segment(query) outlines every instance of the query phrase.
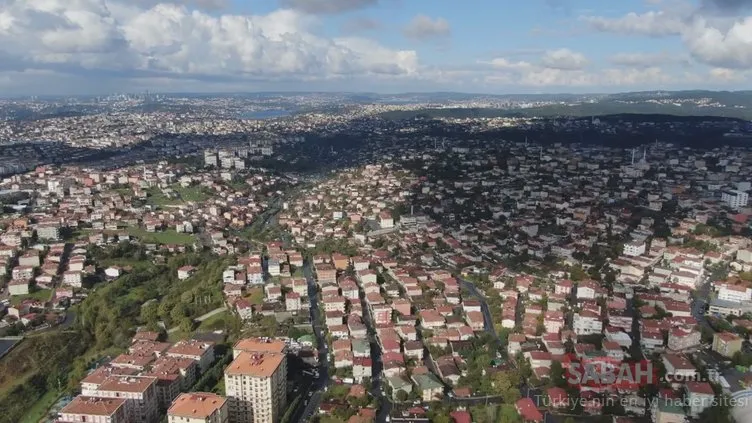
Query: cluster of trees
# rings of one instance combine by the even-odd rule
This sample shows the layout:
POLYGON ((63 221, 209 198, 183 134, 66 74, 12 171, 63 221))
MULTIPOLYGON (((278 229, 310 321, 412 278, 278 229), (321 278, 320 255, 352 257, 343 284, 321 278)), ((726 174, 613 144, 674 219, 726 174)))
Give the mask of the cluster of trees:
POLYGON ((227 349, 220 345, 215 350, 215 361, 214 365, 201 375, 201 376, 191 389, 192 391, 201 392, 213 392, 219 394, 224 394, 224 392, 219 392, 216 388, 218 384, 224 378, 224 370, 232 360, 232 355, 227 349))
MULTIPOLYGON (((19 421, 32 404, 48 391, 73 392, 92 364, 92 360, 104 352, 127 348, 136 325, 144 325, 158 331, 158 321, 164 321, 168 326, 177 325, 186 330, 192 329, 194 318, 220 305, 222 301, 221 273, 228 264, 227 260, 219 260, 207 253, 203 254, 189 254, 172 257, 163 265, 155 265, 145 261, 117 280, 93 290, 87 298, 73 310, 77 313, 77 324, 69 330, 29 337, 0 362, 0 386, 11 385, 16 380, 27 381, 7 391, 0 399, 0 423, 19 421), (181 281, 177 279, 177 269, 186 265, 196 266, 199 270, 191 278, 181 281)), ((138 246, 123 243, 108 249, 91 249, 92 256, 99 260, 113 260, 117 259, 140 260, 146 259, 144 250, 138 246)), ((216 372, 208 372, 202 379, 204 388, 211 389, 221 377, 221 365, 216 372)))
POLYGON ((714 244, 707 241, 700 240, 696 239, 692 239, 685 242, 683 246, 687 248, 693 248, 705 253, 718 251, 718 247, 714 244))
POLYGON ((339 422, 346 422, 351 417, 356 414, 357 410, 370 404, 371 401, 368 394, 359 398, 349 395, 350 391, 350 385, 346 385, 332 384, 323 396, 324 402, 331 402, 343 405, 335 408, 330 415, 322 416, 321 422, 328 422, 332 423, 339 422))
POLYGON ((86 364, 81 357, 90 341, 85 334, 74 332, 69 333, 55 332, 27 338, 0 361, 0 386, 11 386, 18 383, 0 397, 0 423, 18 423, 32 405, 48 391, 68 391, 77 386, 79 378, 86 369, 86 364))
POLYGON ((103 350, 113 346, 124 348, 128 346, 134 328, 140 324, 145 325, 151 329, 157 329, 160 319, 169 327, 177 326, 186 331, 192 330, 194 318, 221 305, 223 300, 222 293, 221 274, 228 264, 227 260, 217 260, 208 253, 202 254, 189 254, 172 257, 163 265, 147 265, 135 267, 132 271, 113 282, 93 291, 78 309, 80 328, 93 336, 96 350, 103 350), (177 269, 186 265, 198 266, 198 271, 191 278, 181 281, 177 279, 177 269))

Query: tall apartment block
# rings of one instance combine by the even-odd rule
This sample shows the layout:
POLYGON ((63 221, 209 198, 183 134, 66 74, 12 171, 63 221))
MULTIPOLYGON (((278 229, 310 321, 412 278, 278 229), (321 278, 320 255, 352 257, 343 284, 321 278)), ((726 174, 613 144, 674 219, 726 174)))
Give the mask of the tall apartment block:
POLYGON ((228 400, 230 404, 230 423, 278 423, 285 409, 287 398, 287 362, 284 342, 265 338, 258 339, 245 339, 238 342, 234 347, 233 352, 234 360, 225 370, 225 387, 228 400))

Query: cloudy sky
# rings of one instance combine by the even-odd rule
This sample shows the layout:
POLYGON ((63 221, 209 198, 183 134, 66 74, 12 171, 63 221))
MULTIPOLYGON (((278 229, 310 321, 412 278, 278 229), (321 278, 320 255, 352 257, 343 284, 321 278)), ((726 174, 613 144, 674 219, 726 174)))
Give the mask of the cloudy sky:
POLYGON ((398 92, 444 90, 489 93, 606 92, 654 89, 751 89, 752 67, 752 0, 244 0, 0 0, 0 96, 35 94, 93 94, 149 90, 164 92, 260 91, 273 90, 398 92))

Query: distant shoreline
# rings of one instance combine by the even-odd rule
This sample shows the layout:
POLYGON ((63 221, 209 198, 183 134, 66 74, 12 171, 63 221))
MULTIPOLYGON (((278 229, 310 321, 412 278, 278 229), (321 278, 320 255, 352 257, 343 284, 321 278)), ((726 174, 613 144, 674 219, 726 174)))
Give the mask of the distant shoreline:
POLYGON ((281 109, 268 109, 266 110, 259 110, 243 112, 239 113, 238 117, 239 119, 256 120, 261 120, 279 118, 291 116, 294 112, 289 110, 281 109))

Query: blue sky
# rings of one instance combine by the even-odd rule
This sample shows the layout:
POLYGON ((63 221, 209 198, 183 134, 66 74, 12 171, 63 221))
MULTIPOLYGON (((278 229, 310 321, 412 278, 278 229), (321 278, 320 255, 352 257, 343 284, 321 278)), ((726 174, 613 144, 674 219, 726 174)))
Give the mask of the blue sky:
POLYGON ((524 0, 474 0, 465 3, 454 0, 74 0, 7 0, 10 6, 0 9, 0 95, 97 93, 119 91, 193 91, 336 90, 389 92, 446 90, 487 93, 602 92, 668 89, 749 89, 752 60, 752 0, 524 0))

